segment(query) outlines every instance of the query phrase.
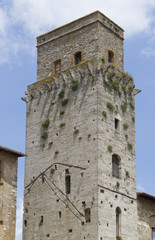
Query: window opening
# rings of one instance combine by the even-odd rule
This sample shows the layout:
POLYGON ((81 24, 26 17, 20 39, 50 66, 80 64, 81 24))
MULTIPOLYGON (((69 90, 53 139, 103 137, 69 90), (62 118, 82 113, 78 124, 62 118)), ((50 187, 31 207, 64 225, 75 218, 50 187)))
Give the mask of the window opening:
POLYGON ((114 154, 112 156, 112 176, 119 178, 120 176, 120 157, 118 155, 114 154))
POLYGON ((24 226, 27 227, 27 220, 24 220, 24 226))
POLYGON ((55 73, 59 73, 61 70, 61 60, 59 60, 61 59, 57 60, 54 62, 55 72, 55 73))
POLYGON ((60 210, 59 213, 59 217, 61 220, 61 215, 62 215, 60 210))
POLYGON ((69 175, 65 177, 66 185, 66 194, 70 194, 71 182, 71 177, 69 175))
POLYGON ((116 239, 118 235, 119 237, 120 235, 120 219, 121 211, 119 207, 117 207, 116 210, 116 239))
POLYGON ((79 64, 81 61, 81 52, 77 52, 77 54, 76 52, 74 56, 75 64, 75 65, 79 64))
POLYGON ((119 121, 116 117, 115 119, 115 129, 118 130, 119 128, 119 121))
POLYGON ((85 219, 86 223, 89 222, 91 222, 91 212, 90 208, 86 208, 85 211, 85 219))
POLYGON ((113 63, 114 61, 114 53, 113 52, 109 50, 108 53, 108 61, 109 63, 113 63))

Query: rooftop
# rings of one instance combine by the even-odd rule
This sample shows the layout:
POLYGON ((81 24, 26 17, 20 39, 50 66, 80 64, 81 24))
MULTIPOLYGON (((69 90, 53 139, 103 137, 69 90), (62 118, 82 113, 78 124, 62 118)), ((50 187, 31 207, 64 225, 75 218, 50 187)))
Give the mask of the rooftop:
POLYGON ((137 192, 137 197, 142 197, 146 199, 148 199, 154 201, 155 201, 155 196, 153 196, 143 192, 137 192))
POLYGON ((98 21, 99 22, 111 31, 118 36, 123 39, 124 31, 123 29, 99 11, 95 11, 95 12, 89 14, 76 20, 64 25, 46 33, 41 35, 37 37, 37 46, 38 46, 42 45, 59 37, 63 37, 62 36, 74 31, 78 30, 81 28, 91 24, 98 21))
POLYGON ((21 152, 19 152, 15 150, 9 149, 11 148, 4 147, 0 145, 0 152, 5 152, 10 153, 17 156, 18 157, 22 157, 26 155, 21 152))

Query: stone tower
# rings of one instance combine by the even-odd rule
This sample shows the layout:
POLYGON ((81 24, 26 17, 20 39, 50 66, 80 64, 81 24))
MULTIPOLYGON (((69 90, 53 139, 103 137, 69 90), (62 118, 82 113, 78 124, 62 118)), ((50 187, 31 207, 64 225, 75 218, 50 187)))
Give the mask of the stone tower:
POLYGON ((26 102, 27 102, 26 147, 25 187, 24 210, 24 219, 23 240, 42 240, 46 239, 59 240, 111 240, 116 239, 137 240, 137 218, 136 185, 135 133, 135 122, 134 97, 135 93, 133 77, 123 71, 123 30, 100 12, 96 11, 82 18, 42 35, 37 38, 38 60, 37 75, 38 81, 28 87, 26 102))
POLYGON ((16 215, 16 202, 17 182, 17 163, 18 157, 20 157, 24 156, 24 154, 8 148, 0 146, 0 239, 3 240, 14 240, 15 238, 16 215))

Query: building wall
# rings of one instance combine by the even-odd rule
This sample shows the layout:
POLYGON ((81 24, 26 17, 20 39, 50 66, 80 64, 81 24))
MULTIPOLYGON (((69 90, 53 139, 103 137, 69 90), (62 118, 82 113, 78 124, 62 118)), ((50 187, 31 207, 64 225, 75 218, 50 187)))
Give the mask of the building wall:
POLYGON ((119 28, 116 24, 106 18, 104 21, 102 13, 96 12, 94 19, 91 14, 88 19, 76 20, 75 22, 75 26, 71 23, 59 29, 43 35, 37 38, 37 48, 38 52, 37 57, 37 81, 41 80, 51 74, 54 74, 54 62, 59 59, 61 59, 62 71, 74 66, 74 54, 79 51, 83 52, 82 53, 82 61, 94 58, 102 58, 104 57, 107 62, 108 50, 114 51, 115 55, 115 66, 123 71, 124 67, 123 52, 123 30, 119 28), (114 33, 116 26, 119 32, 114 33))
POLYGON ((137 203, 138 205, 138 239, 141 240, 148 240, 152 239, 152 228, 154 228, 155 230, 155 202, 151 200, 142 197, 138 197, 137 203))
POLYGON ((2 161, 2 177, 0 185, 0 219, 1 223, 0 226, 0 238, 4 240, 14 240, 15 238, 15 234, 16 214, 16 200, 17 180, 17 157, 11 154, 0 151, 0 161, 2 161))

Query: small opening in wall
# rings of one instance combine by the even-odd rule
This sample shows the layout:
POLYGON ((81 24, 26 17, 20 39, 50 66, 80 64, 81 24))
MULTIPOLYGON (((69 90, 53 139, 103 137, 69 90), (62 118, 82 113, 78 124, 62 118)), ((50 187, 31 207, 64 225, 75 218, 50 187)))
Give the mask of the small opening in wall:
POLYGON ((89 163, 90 163, 89 159, 88 162, 89 163))
POLYGON ((107 223, 107 228, 109 225, 109 223, 107 223))
POLYGON ((59 217, 61 220, 62 213, 61 215, 61 211, 59 211, 59 217))
POLYGON ((127 211, 126 207, 125 209, 124 207, 124 211, 127 211))
POLYGON ((72 233, 72 229, 69 229, 69 233, 72 233))
POLYGON ((65 173, 68 174, 69 174, 69 169, 65 169, 65 173))
POLYGON ((59 73, 61 70, 61 59, 59 59, 54 62, 55 73, 59 73))
POLYGON ((55 170, 57 170, 57 165, 55 165, 55 170))
POLYGON ((59 199, 55 200, 58 202, 59 202, 59 199))
POLYGON ((56 136, 58 136, 58 133, 56 133, 56 136))
POLYGON ((47 238, 50 237, 50 234, 47 234, 46 236, 47 238))
POLYGON ((86 223, 91 222, 91 209, 90 208, 86 208, 85 211, 85 219, 86 223))
POLYGON ((81 177, 83 177, 84 173, 81 173, 81 177))
POLYGON ((131 204, 133 204, 133 200, 131 200, 131 204))
POLYGON ((116 194, 115 197, 116 198, 119 196, 116 194))
POLYGON ((71 177, 69 175, 65 177, 66 185, 66 194, 70 194, 71 188, 71 177))
POLYGON ((116 117, 115 119, 115 123, 114 121, 115 129, 118 130, 119 130, 119 121, 116 117))
POLYGON ((79 64, 81 61, 81 52, 80 51, 76 53, 75 53, 74 57, 75 65, 79 64))
POLYGON ((27 220, 24 220, 24 226, 27 227, 27 220))
POLYGON ((81 222, 81 225, 84 225, 84 222, 81 222))
POLYGON ((114 54, 110 49, 108 52, 108 61, 109 63, 113 63, 114 61, 114 54))
POLYGON ((104 190, 102 189, 99 190, 101 191, 99 192, 104 193, 104 190))
POLYGON ((103 201, 101 201, 101 204, 103 204, 103 201))
POLYGON ((3 225, 3 221, 1 219, 0 221, 0 225, 3 225))

